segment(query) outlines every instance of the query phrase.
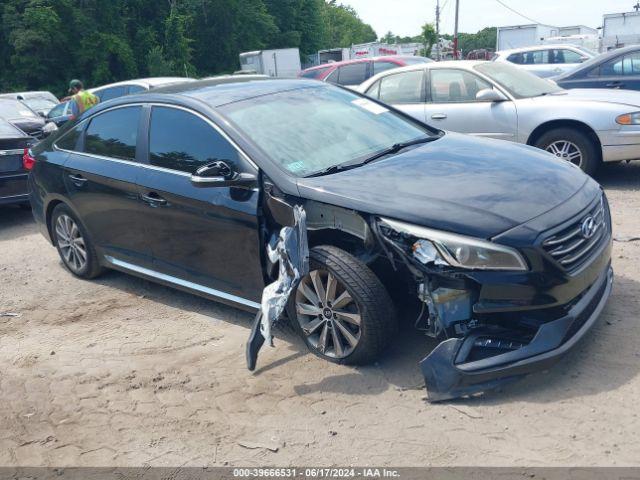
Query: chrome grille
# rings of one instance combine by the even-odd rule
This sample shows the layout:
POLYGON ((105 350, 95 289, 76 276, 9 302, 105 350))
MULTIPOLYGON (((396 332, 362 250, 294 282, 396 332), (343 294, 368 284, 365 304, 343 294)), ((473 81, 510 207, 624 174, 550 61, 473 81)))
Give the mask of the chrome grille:
POLYGON ((609 237, 608 215, 603 195, 597 204, 581 215, 578 220, 545 240, 542 244, 543 248, 565 269, 572 270, 582 265, 604 240, 609 237), (585 224, 590 217, 594 222, 588 226, 592 228, 585 228, 585 224))

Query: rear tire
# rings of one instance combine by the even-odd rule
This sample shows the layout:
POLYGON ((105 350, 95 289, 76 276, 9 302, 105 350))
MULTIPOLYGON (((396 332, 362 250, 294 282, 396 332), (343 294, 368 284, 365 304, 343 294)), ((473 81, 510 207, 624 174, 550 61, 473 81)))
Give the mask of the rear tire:
POLYGON ((535 146, 551 153, 566 161, 570 161, 578 166, 589 175, 595 174, 601 163, 600 155, 598 151, 595 142, 586 134, 574 128, 558 128, 545 133, 536 141, 535 146))
POLYGON ((376 360, 387 345, 397 329, 397 322, 392 302, 385 288, 377 277, 365 264, 345 251, 332 246, 318 246, 310 250, 310 273, 304 277, 296 290, 292 293, 287 310, 293 327, 302 338, 313 354, 334 363, 356 365, 368 364, 376 360))
POLYGON ((69 207, 63 204, 59 204, 54 208, 51 218, 51 230, 53 239, 61 259, 66 268, 73 274, 78 277, 85 279, 91 279, 96 277, 104 271, 100 264, 93 244, 87 232, 69 207))

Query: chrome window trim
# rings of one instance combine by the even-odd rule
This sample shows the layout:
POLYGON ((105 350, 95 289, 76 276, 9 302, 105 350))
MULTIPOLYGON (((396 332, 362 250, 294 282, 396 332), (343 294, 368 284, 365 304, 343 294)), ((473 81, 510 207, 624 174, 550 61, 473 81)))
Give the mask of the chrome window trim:
POLYGON ((122 268, 129 271, 137 273, 180 286, 222 299, 226 300, 258 310, 262 307, 259 303, 234 295, 218 290, 165 274, 117 259, 110 256, 104 256, 105 260, 114 266, 122 268))
POLYGON ((105 113, 118 109, 138 106, 163 107, 172 108, 184 111, 198 117, 204 121, 225 139, 256 171, 260 170, 258 166, 249 155, 214 122, 202 114, 186 107, 158 102, 136 102, 133 103, 111 107, 95 114, 85 119, 60 137, 53 143, 53 148, 58 151, 77 154, 90 157, 137 165, 147 168, 178 174, 191 177, 189 173, 130 160, 120 159, 71 150, 63 149, 57 146, 57 142, 73 131, 77 127, 82 124, 90 121, 94 118, 105 113))

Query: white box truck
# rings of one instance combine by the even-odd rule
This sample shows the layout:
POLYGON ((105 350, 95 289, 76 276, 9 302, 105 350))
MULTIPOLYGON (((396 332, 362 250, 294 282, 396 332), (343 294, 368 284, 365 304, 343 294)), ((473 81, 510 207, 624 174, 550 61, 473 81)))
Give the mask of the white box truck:
POLYGON ((301 70, 300 54, 298 48, 288 48, 286 49, 262 50, 241 53, 239 56, 240 59, 241 71, 247 73, 254 73, 267 75, 271 77, 290 78, 296 77, 301 70))
POLYGON ((602 42, 602 51, 607 51, 613 49, 640 43, 640 12, 629 12, 627 13, 605 14, 603 17, 602 42))
POLYGON ((544 39, 548 37, 553 37, 559 35, 557 27, 540 24, 497 27, 497 40, 496 51, 508 50, 509 49, 527 47, 541 44, 544 39))

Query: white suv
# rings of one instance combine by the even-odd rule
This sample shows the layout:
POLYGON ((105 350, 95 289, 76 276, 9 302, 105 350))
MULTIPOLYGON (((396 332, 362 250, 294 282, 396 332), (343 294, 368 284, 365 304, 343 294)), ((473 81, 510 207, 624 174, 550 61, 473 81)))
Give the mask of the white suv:
POLYGON ((580 64, 596 55, 597 54, 583 47, 569 45, 537 45, 537 46, 506 50, 500 51, 496 53, 493 59, 495 61, 508 62, 519 66, 542 78, 546 78, 556 76, 569 71, 576 67, 580 64))

